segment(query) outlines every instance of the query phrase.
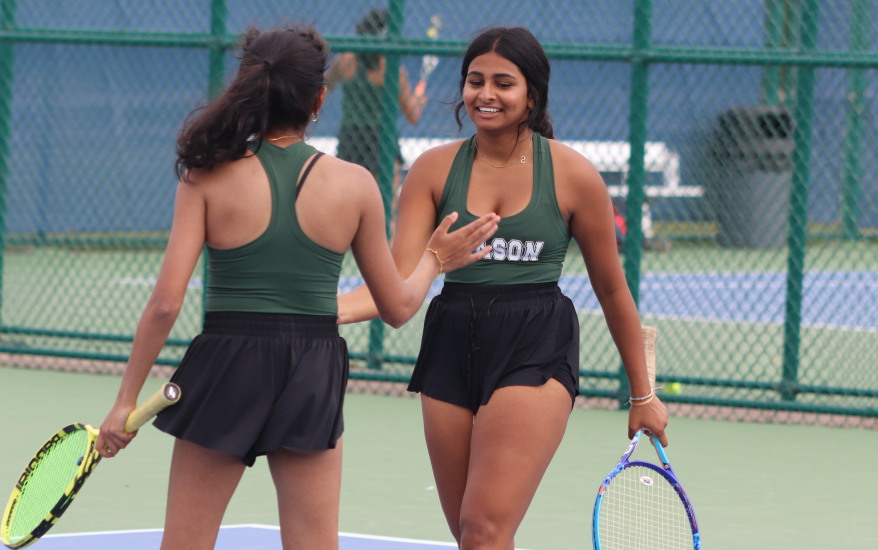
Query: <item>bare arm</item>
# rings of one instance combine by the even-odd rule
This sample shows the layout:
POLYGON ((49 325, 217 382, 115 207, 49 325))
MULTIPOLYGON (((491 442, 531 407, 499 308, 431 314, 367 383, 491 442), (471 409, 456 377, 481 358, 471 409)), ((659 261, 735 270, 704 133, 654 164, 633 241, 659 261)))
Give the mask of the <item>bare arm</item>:
MULTIPOLYGON (((450 271, 478 261, 484 255, 472 253, 497 229, 499 217, 489 214, 470 224, 451 233, 447 231, 457 217, 455 213, 442 220, 434 230, 432 224, 424 226, 427 236, 406 247, 405 259, 396 257, 399 239, 395 240, 393 256, 386 242, 383 205, 377 186, 373 185, 367 187, 368 194, 362 201, 364 208, 359 228, 352 244, 353 253, 368 288, 363 287, 339 298, 339 318, 341 323, 363 320, 380 315, 381 319, 392 326, 399 327, 411 318, 421 306, 432 283, 441 270, 450 271)), ((397 236, 404 229, 398 226, 397 236)), ((435 221, 435 214, 430 218, 435 221)))
MULTIPOLYGON (((645 354, 638 311, 626 281, 616 246, 612 204, 606 186, 597 170, 585 159, 573 151, 561 146, 553 148, 559 184, 559 200, 569 216, 571 232, 579 247, 585 262, 593 289, 603 311, 608 328, 621 357, 633 396, 647 396, 652 390, 646 369, 645 354)), ((649 430, 666 446, 667 440, 664 432, 667 422, 667 411, 659 399, 655 398, 646 405, 631 408, 629 415, 629 439, 639 429, 649 430)))
POLYGON ((417 83, 412 91, 407 72, 404 67, 400 66, 399 100, 400 106, 405 117, 410 123, 414 124, 419 121, 423 113, 423 109, 427 102, 426 91, 426 82, 422 80, 417 83))
POLYGON ((112 456, 127 445, 134 436, 124 431, 124 424, 128 415, 135 407, 138 396, 153 364, 156 360, 181 309, 188 284, 201 253, 205 240, 205 206, 203 198, 193 185, 180 182, 177 190, 173 223, 168 244, 157 281, 137 326, 131 351, 114 405, 101 426, 96 446, 103 456, 112 456), (105 450, 105 445, 109 447, 110 452, 105 450))
POLYGON ((351 52, 346 52, 335 57, 324 75, 325 84, 330 92, 340 83, 346 82, 352 78, 356 72, 357 67, 357 63, 355 54, 351 52))
MULTIPOLYGON (((407 177, 401 193, 396 228, 392 248, 392 255, 399 273, 403 277, 407 277, 413 272, 430 240, 437 223, 436 207, 450 163, 451 154, 445 163, 441 154, 437 155, 434 151, 429 151, 415 161, 407 177)), ((368 288, 361 286, 355 290, 339 297, 339 323, 343 324, 364 321, 378 316, 377 308, 368 288)), ((484 218, 473 224, 486 222, 484 218)))

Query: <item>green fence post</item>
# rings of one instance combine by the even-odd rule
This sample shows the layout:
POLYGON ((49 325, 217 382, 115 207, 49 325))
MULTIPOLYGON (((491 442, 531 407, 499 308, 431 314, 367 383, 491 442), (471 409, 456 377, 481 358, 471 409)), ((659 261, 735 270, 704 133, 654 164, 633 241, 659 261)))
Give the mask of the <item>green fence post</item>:
MULTIPOLYGON (((227 48, 222 39, 227 33, 228 4, 226 0, 212 0, 210 11, 210 33, 213 40, 209 47, 207 94, 208 99, 214 99, 222 91, 225 75, 225 53, 227 48)), ((202 283, 202 304, 206 303, 206 297, 209 277, 206 258, 203 254, 202 283)), ((206 313, 202 305, 202 323, 206 313)))
MULTIPOLYGON (((794 401, 798 392, 798 374, 800 355, 803 287, 807 233, 811 148, 815 70, 811 65, 799 66, 794 108, 795 127, 793 134, 794 145, 790 205, 788 243, 788 276, 787 280, 782 377, 780 392, 785 401, 794 401)), ((806 54, 815 50, 819 5, 817 0, 807 0, 803 5, 801 40, 801 51, 806 54)))
POLYGON ((227 33, 228 4, 226 0, 211 0, 210 33, 214 40, 210 46, 209 59, 208 88, 208 98, 213 99, 222 90, 225 76, 225 55, 227 47, 222 40, 227 33))
MULTIPOLYGON (((386 226, 386 232, 389 238, 392 217, 393 189, 398 142, 397 129, 399 82, 400 59, 397 54, 391 55, 385 53, 386 67, 381 106, 378 183, 384 202, 386 226)), ((367 368, 376 369, 382 368, 385 326, 381 319, 373 319, 369 325, 368 359, 367 368)), ((396 40, 402 37, 404 0, 390 0, 388 7, 387 25, 388 25, 387 39, 396 40)))
MULTIPOLYGON (((637 0, 634 5, 634 54, 632 60, 629 123, 629 139, 630 153, 627 185, 629 190, 626 199, 626 222, 627 230, 624 246, 624 269, 627 281, 635 302, 639 303, 640 272, 643 246, 643 235, 642 222, 645 197, 645 145, 648 131, 649 61, 646 55, 651 46, 651 34, 652 0, 637 0)), ((620 366, 619 379, 619 405, 621 409, 628 402, 629 386, 624 366, 620 366)))
MULTIPOLYGON (((12 109, 14 69, 14 42, 5 40, 0 43, 0 319, 2 319, 3 307, 2 295, 5 253, 6 247, 6 216, 9 169, 8 163, 9 155, 12 109)), ((15 22, 16 0, 4 0, 0 5, 0 29, 6 31, 15 29, 15 22)))
MULTIPOLYGON (((766 0, 765 5, 766 16, 765 21, 765 29, 766 45, 769 49, 774 50, 781 48, 785 45, 785 12, 784 8, 785 0, 766 0)), ((780 100, 780 92, 782 84, 781 73, 781 68, 775 65, 765 66, 763 73, 763 97, 766 104, 773 106, 779 105, 780 100)))
MULTIPOLYGON (((860 68, 848 70, 849 93, 846 114, 846 130, 844 139, 843 168, 841 188, 841 221, 843 239, 856 240, 860 238, 859 225, 860 212, 859 207, 861 167, 860 159, 862 151, 863 117, 866 110, 866 72, 860 68)), ((850 30, 850 50, 855 53, 865 52, 869 48, 870 0, 854 0, 851 7, 850 30)))

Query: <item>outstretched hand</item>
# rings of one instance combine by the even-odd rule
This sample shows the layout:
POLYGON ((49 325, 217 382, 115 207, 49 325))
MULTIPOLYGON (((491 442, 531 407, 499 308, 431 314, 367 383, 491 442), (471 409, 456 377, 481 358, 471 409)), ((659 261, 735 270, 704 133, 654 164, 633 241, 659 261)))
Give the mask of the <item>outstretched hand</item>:
POLYGON ((493 213, 487 214, 472 222, 452 232, 447 231, 458 218, 458 213, 454 212, 446 216, 436 228, 427 244, 428 251, 435 255, 439 263, 440 271, 445 272, 452 271, 473 263, 481 258, 491 250, 490 246, 482 247, 488 238, 496 232, 501 217, 493 213))
POLYGON ((666 407, 657 396, 650 400, 647 404, 640 406, 631 406, 629 411, 628 428, 628 438, 632 438, 637 431, 642 429, 658 439, 663 447, 668 446, 668 440, 665 431, 668 421, 668 415, 666 407))

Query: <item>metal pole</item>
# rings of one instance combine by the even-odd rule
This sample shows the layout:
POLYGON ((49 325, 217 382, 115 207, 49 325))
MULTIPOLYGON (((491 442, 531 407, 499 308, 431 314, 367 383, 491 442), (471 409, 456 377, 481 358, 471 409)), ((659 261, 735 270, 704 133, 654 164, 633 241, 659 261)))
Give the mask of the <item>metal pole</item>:
MULTIPOLYGON (((226 0, 212 0, 210 15, 210 34, 215 39, 209 47, 209 57, 207 91, 208 98, 212 100, 220 93, 223 87, 225 75, 225 53, 228 46, 223 39, 227 33, 228 6, 226 0)), ((206 312, 203 306, 206 301, 209 274, 205 254, 202 254, 203 263, 202 274, 202 323, 206 312)))
MULTIPOLYGON (((380 152, 377 177, 384 204, 386 227, 386 232, 389 238, 391 225, 393 197, 393 185, 398 144, 397 121, 399 110, 399 82, 400 58, 397 54, 385 55, 386 67, 381 105, 380 140, 380 152)), ((385 325, 380 319, 370 320, 367 367, 371 369, 378 369, 382 366, 385 325)), ((386 40, 395 40, 402 37, 404 0, 391 0, 388 5, 387 32, 386 40)))
MULTIPOLYGON (((626 222, 627 230, 624 245, 624 269, 629 288, 636 303, 639 302, 640 273, 643 245, 643 207, 645 199, 645 145, 648 131, 649 65, 648 58, 645 54, 651 45, 652 0, 636 0, 634 7, 634 54, 632 60, 629 125, 629 138, 630 152, 628 178, 628 194, 626 198, 626 222)), ((620 366, 619 379, 619 407, 625 406, 629 392, 628 381, 623 366, 620 366)))
POLYGON ((208 87, 208 98, 213 99, 222 89, 225 76, 225 54, 228 47, 223 39, 227 33, 228 6, 226 0, 212 0, 211 4, 210 25, 210 34, 215 40, 210 47, 209 60, 208 87))
MULTIPOLYGON (((784 0, 765 0, 765 25, 766 47, 772 50, 781 49, 784 45, 784 0)), ((763 69, 763 94, 764 102, 768 105, 777 106, 780 101, 782 83, 781 82, 780 67, 770 64, 763 69)))
MULTIPOLYGON (((4 267, 6 244, 6 218, 10 151, 14 69, 14 42, 0 42, 0 319, 2 319, 3 307, 2 296, 4 267)), ((16 0, 4 0, 0 5, 0 29, 7 30, 13 29, 15 24, 16 0)))
MULTIPOLYGON (((795 127, 793 136, 794 144, 789 222, 788 245, 789 250, 785 321, 781 392, 782 398, 788 402, 796 399, 800 356, 803 289, 807 232, 813 107, 815 80, 815 71, 813 67, 799 67, 794 108, 795 127)), ((813 51, 816 43, 819 5, 817 0, 807 0, 803 6, 802 21, 801 48, 803 52, 813 51)))
MULTIPOLYGON (((848 101, 846 113, 846 131, 844 139, 843 168, 841 188, 841 220, 843 237, 848 240, 857 240, 860 236, 859 225, 860 211, 859 207, 861 168, 863 117, 866 110, 866 72, 860 69, 850 69, 847 74, 849 86, 848 101)), ((870 20, 869 16, 870 0, 854 0, 851 9, 850 30, 850 52, 863 52, 868 49, 870 20)))

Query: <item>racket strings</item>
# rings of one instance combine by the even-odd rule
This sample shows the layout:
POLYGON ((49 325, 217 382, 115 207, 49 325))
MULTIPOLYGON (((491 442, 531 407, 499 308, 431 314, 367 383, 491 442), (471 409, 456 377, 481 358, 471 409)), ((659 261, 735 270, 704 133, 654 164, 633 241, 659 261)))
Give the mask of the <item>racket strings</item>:
POLYGON ((674 487, 659 473, 649 468, 635 465, 627 467, 613 478, 603 497, 599 519, 601 550, 672 550, 693 548, 693 536, 686 509, 674 487))
POLYGON ((30 535, 65 497, 71 484, 76 478, 82 463, 90 449, 91 442, 88 432, 84 429, 80 429, 65 434, 42 454, 37 456, 29 465, 27 474, 23 476, 18 495, 7 525, 9 540, 14 543, 30 535))

